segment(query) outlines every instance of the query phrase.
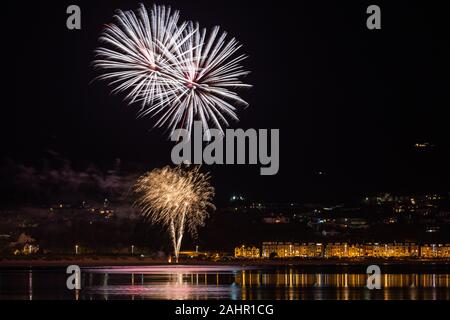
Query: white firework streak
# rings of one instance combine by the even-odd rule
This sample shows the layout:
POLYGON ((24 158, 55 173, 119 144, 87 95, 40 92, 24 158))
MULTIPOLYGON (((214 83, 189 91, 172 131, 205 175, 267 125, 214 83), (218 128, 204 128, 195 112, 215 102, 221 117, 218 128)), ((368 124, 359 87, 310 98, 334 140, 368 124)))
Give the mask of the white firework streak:
POLYGON ((155 169, 141 176, 134 187, 134 190, 138 196, 135 205, 141 209, 143 215, 149 222, 162 225, 169 231, 177 263, 182 241, 185 231, 189 231, 192 235, 196 235, 198 227, 203 226, 209 210, 216 210, 211 200, 214 195, 214 190, 209 181, 210 178, 209 173, 204 174, 199 171, 201 167, 194 167, 190 169, 180 167, 172 168, 168 166, 161 169, 155 169))
POLYGON ((236 39, 226 40, 226 32, 219 33, 219 27, 215 27, 209 32, 205 29, 200 29, 198 23, 186 22, 178 24, 179 12, 164 6, 153 6, 149 13, 142 4, 136 14, 132 11, 119 11, 115 17, 116 23, 107 25, 100 38, 103 46, 96 50, 97 58, 93 65, 104 72, 98 79, 108 81, 113 93, 126 92, 125 99, 130 104, 138 102, 141 106, 138 117, 148 115, 158 118, 154 126, 165 127, 172 133, 179 128, 187 129, 190 134, 194 120, 201 120, 205 131, 210 127, 217 128, 223 134, 223 126, 229 126, 228 119, 238 120, 235 105, 244 106, 249 105, 232 89, 252 87, 239 79, 248 74, 239 63, 247 57, 243 55, 234 56, 241 47, 236 39))

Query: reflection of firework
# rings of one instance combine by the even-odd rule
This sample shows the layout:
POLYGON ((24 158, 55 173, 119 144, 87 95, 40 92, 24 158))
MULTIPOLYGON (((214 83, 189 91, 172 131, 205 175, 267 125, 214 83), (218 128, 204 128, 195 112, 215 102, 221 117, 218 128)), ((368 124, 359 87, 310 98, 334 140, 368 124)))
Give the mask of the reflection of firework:
POLYGON ((173 168, 168 166, 161 169, 156 169, 140 177, 135 186, 135 190, 138 194, 137 206, 142 210, 142 214, 152 223, 158 223, 168 228, 171 237, 176 259, 178 262, 178 254, 180 250, 182 238, 186 227, 191 234, 195 235, 198 227, 204 225, 205 218, 208 216, 207 209, 215 209, 210 201, 214 194, 214 189, 209 182, 209 174, 204 174, 199 171, 199 167, 189 170, 185 170, 179 167, 173 168))
POLYGON ((235 39, 225 40, 226 33, 219 33, 219 26, 208 32, 192 22, 178 23, 179 13, 163 6, 153 6, 149 14, 142 4, 135 15, 134 11, 120 12, 115 17, 117 23, 107 25, 100 39, 104 46, 96 50, 97 58, 94 62, 94 66, 106 72, 98 78, 106 80, 114 87, 113 92, 127 92, 126 99, 130 103, 139 102, 141 106, 140 115, 150 115, 159 117, 155 125, 159 127, 165 126, 172 132, 178 128, 184 128, 190 131, 194 120, 202 120, 204 129, 208 129, 208 123, 222 131, 222 125, 229 126, 227 118, 238 119, 233 104, 246 105, 248 104, 230 89, 250 86, 241 82, 240 78, 248 73, 239 63, 247 57, 243 55, 235 56, 240 46, 235 39))

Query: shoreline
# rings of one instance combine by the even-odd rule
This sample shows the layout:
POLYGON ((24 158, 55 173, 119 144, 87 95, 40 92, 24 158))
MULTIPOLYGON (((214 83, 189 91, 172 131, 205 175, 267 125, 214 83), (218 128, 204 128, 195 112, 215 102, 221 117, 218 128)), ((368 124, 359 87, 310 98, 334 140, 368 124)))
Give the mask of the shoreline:
POLYGON ((275 259, 271 260, 261 259, 239 259, 224 261, 216 261, 189 259, 180 259, 179 264, 171 263, 164 259, 143 258, 127 256, 122 256, 110 257, 112 256, 76 257, 63 256, 59 257, 46 257, 30 259, 28 258, 0 258, 0 268, 5 267, 59 267, 71 265, 78 265, 82 267, 109 266, 141 266, 164 265, 170 266, 181 265, 247 266, 266 267, 335 267, 358 266, 367 266, 373 264, 394 266, 435 267, 442 267, 450 269, 450 259, 367 259, 300 259, 275 259))

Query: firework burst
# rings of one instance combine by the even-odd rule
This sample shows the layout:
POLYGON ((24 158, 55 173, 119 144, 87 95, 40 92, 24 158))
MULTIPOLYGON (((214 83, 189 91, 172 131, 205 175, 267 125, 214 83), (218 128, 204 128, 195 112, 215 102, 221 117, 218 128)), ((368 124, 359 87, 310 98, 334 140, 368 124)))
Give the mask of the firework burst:
POLYGON ((143 216, 150 222, 156 224, 160 224, 167 228, 171 238, 176 260, 177 262, 183 236, 186 229, 195 237, 197 228, 204 225, 204 222, 208 215, 208 210, 215 210, 214 205, 210 202, 214 194, 214 189, 209 182, 209 174, 200 173, 198 166, 191 169, 183 169, 180 167, 172 168, 168 166, 161 169, 155 169, 147 173, 139 178, 135 186, 135 191, 138 195, 138 199, 135 203, 141 210, 143 216))
POLYGON ((109 82, 113 93, 123 92, 129 104, 139 103, 141 107, 138 116, 150 115, 157 118, 155 126, 168 128, 171 135, 176 128, 187 129, 190 133, 194 120, 201 120, 205 131, 211 126, 223 132, 222 126, 229 126, 229 119, 238 120, 236 113, 236 106, 247 106, 246 102, 238 96, 234 89, 251 87, 241 82, 240 78, 248 74, 239 63, 247 57, 243 55, 235 55, 241 47, 234 38, 227 40, 227 34, 216 27, 209 31, 192 22, 179 23, 179 12, 166 7, 154 5, 149 13, 142 4, 137 11, 118 11, 115 17, 115 23, 108 24, 100 37, 101 46, 96 51, 97 58, 94 62, 94 67, 104 72, 97 78, 109 82))

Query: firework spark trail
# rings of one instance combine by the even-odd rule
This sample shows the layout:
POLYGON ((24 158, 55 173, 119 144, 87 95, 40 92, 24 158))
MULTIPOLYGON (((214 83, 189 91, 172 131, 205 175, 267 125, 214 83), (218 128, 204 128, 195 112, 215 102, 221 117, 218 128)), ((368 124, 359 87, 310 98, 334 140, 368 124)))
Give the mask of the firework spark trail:
POLYGON ((214 205, 210 202, 214 194, 214 189, 209 182, 209 174, 200 173, 198 166, 192 169, 183 169, 180 167, 172 168, 168 166, 161 169, 156 169, 147 173, 139 178, 135 186, 134 191, 138 194, 138 198, 135 204, 140 208, 144 217, 150 222, 156 224, 160 224, 166 227, 171 238, 176 260, 177 262, 185 229, 195 236, 199 226, 203 226, 204 222, 208 215, 208 210, 215 210, 214 205))
POLYGON ((235 39, 226 40, 227 34, 219 31, 219 27, 214 27, 209 33, 205 28, 201 29, 198 23, 188 22, 179 23, 179 12, 163 6, 153 6, 149 13, 142 4, 136 14, 132 11, 119 11, 115 17, 116 23, 107 25, 100 38, 102 46, 96 50, 97 58, 94 62, 94 67, 105 72, 97 78, 108 81, 113 93, 126 92, 125 98, 130 104, 139 103, 141 107, 138 117, 149 115, 157 118, 155 127, 166 127, 171 133, 178 128, 187 129, 190 133, 194 120, 201 120, 205 131, 211 126, 223 132, 222 126, 229 126, 228 118, 237 121, 236 106, 245 106, 249 105, 232 89, 247 88, 252 86, 242 83, 240 78, 248 74, 239 63, 247 57, 243 55, 234 56, 241 47, 235 39))

